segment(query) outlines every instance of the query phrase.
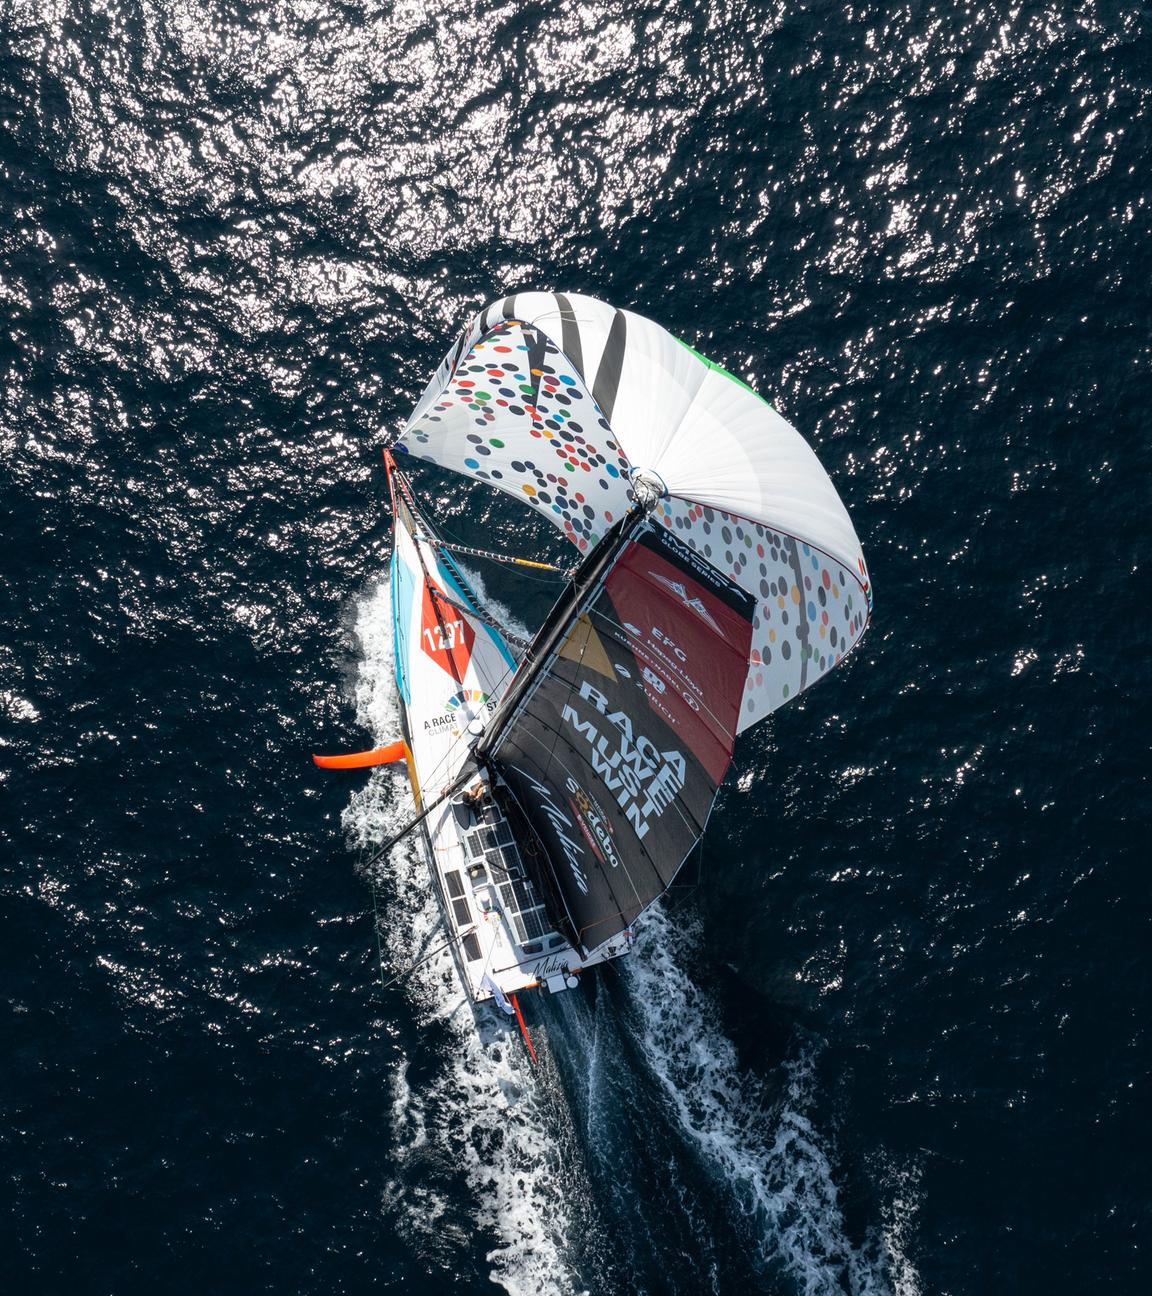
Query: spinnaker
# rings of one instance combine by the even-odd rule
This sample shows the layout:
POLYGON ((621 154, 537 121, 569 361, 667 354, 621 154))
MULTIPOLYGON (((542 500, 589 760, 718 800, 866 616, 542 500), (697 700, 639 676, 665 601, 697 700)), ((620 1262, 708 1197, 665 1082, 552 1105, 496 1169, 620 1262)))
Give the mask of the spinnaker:
POLYGON ((526 292, 495 302, 471 320, 431 380, 395 448, 504 490, 547 517, 592 564, 553 615, 547 651, 539 638, 477 750, 511 792, 542 842, 553 893, 563 901, 565 928, 585 955, 626 928, 666 888, 701 835, 739 733, 824 676, 858 643, 868 619, 872 593, 856 531, 825 470, 800 434, 745 384, 644 317, 583 296, 526 292))

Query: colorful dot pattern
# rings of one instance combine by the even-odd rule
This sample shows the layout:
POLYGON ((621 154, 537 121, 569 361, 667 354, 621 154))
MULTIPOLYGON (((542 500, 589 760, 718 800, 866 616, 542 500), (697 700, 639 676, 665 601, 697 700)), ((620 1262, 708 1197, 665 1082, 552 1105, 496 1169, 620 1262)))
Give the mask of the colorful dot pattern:
POLYGON ((550 518, 583 553, 590 549, 629 506, 628 461, 583 380, 549 338, 515 321, 506 321, 475 343, 454 369, 441 396, 406 433, 396 448, 492 483, 516 495, 550 518))
POLYGON ((860 558, 858 575, 815 548, 760 524, 716 509, 674 498, 658 504, 657 519, 757 599, 748 676, 739 714, 741 731, 758 721, 838 664, 863 633, 869 614, 870 600, 867 573, 860 558))

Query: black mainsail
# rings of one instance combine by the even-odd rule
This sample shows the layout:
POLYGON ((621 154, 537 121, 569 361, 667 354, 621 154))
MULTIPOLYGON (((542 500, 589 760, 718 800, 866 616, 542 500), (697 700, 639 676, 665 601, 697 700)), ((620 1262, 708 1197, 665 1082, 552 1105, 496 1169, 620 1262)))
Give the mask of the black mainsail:
POLYGON ((595 550, 536 640, 526 663, 477 750, 509 789, 544 847, 545 893, 561 896, 568 927, 585 953, 617 935, 666 890, 701 835, 733 750, 752 628, 754 598, 636 509, 595 550))

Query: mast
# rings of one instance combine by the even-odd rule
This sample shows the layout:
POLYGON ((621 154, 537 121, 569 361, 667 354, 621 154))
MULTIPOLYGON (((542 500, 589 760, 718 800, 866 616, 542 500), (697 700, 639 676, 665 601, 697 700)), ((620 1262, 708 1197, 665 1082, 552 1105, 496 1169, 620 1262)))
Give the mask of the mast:
MULTIPOLYGON (((394 518, 396 514, 396 485, 398 485, 406 508, 414 520, 421 524, 422 531, 427 532, 428 528, 422 515, 415 503, 409 483, 396 466, 392 454, 385 448, 384 456, 389 486, 392 493, 394 518)), ((443 598, 428 569, 420 543, 421 537, 414 537, 416 553, 431 601, 443 643, 451 642, 441 603, 450 601, 443 598)), ((463 687, 463 679, 453 651, 449 650, 447 656, 450 671, 458 687, 463 687)), ((471 616, 475 609, 466 609, 471 616)))

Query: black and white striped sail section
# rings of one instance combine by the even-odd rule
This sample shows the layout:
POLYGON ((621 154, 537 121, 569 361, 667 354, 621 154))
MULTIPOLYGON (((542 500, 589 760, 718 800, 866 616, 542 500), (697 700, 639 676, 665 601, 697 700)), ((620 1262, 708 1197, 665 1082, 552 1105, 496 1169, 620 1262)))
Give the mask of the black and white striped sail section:
POLYGON ((588 552, 632 503, 631 474, 637 469, 656 476, 667 489, 654 517, 714 568, 752 595, 756 605, 738 728, 745 729, 810 685, 838 663, 860 638, 868 620, 872 597, 864 558, 850 518, 825 470, 800 434, 747 386, 645 317, 576 294, 522 293, 494 302, 471 321, 437 371, 402 434, 397 448, 502 488, 542 512, 583 552, 588 552))

